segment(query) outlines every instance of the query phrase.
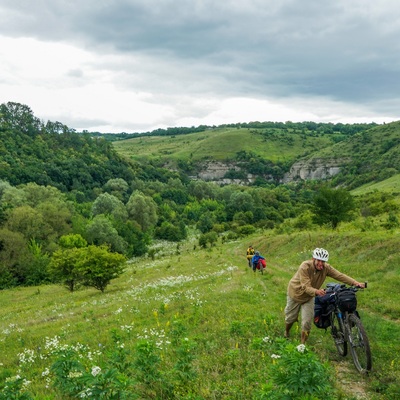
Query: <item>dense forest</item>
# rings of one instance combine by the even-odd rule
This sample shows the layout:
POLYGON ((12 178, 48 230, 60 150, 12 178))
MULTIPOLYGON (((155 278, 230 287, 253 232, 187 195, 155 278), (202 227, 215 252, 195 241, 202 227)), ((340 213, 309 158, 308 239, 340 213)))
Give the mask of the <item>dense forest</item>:
MULTIPOLYGON (((0 289, 21 285, 33 285, 56 281, 61 277, 54 273, 54 263, 61 250, 79 242, 86 246, 107 246, 110 252, 129 258, 151 253, 148 246, 157 239, 178 243, 187 238, 188 232, 196 232, 199 246, 212 246, 219 240, 231 240, 251 233, 258 229, 275 229, 281 232, 313 228, 313 224, 324 224, 334 229, 342 222, 363 218, 359 229, 369 229, 371 218, 385 215, 379 225, 386 230, 398 225, 397 215, 398 207, 393 195, 375 193, 354 199, 343 187, 335 188, 328 182, 315 181, 284 185, 274 182, 244 186, 232 185, 220 186, 200 180, 191 180, 184 171, 166 169, 153 160, 142 162, 130 160, 119 155, 108 138, 86 132, 79 133, 58 122, 41 122, 28 106, 17 103, 0 104, 0 289)), ((332 132, 344 137, 358 135, 370 126, 364 125, 315 124, 307 122, 307 132, 319 131, 331 136, 332 132)), ((179 129, 172 134, 185 134, 179 129)), ((246 152, 237 156, 247 157, 246 152)))

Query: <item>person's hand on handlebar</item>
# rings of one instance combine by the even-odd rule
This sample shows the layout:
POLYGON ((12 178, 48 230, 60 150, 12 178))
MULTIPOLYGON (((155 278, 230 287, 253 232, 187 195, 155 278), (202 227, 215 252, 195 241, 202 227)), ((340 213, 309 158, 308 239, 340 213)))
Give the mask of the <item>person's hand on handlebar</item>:
POLYGON ((361 283, 356 281, 354 281, 353 286, 363 288, 365 288, 365 283, 361 283))
POLYGON ((318 289, 317 291, 316 289, 315 295, 318 296, 322 296, 326 294, 326 291, 323 289, 318 289))

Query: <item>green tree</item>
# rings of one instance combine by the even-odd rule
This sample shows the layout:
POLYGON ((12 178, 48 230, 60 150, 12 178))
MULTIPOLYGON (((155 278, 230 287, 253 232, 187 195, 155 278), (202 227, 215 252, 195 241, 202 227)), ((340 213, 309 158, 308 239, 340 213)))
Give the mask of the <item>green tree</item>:
POLYGON ((197 200, 213 198, 215 197, 215 193, 217 189, 213 183, 203 181, 199 180, 200 181, 191 181, 188 188, 190 194, 196 198, 197 200))
POLYGON ((351 220, 352 212, 355 208, 355 204, 352 196, 346 189, 334 189, 322 188, 314 199, 313 210, 314 215, 313 218, 314 222, 318 224, 325 224, 329 225, 335 230, 340 222, 351 220))
POLYGON ((39 285, 46 282, 48 283, 50 279, 48 271, 48 267, 50 259, 49 254, 42 250, 42 247, 44 247, 33 239, 28 242, 29 258, 25 262, 22 269, 24 273, 24 285, 39 285))
POLYGON ((27 201, 26 194, 22 188, 17 188, 13 186, 7 186, 2 188, 2 193, 1 200, 2 204, 9 208, 20 206, 21 206, 27 203, 27 201))
POLYGON ((5 228, 0 229, 0 289, 10 288, 20 283, 21 275, 19 270, 21 266, 28 257, 28 250, 26 241, 21 233, 17 232, 13 232, 5 228))
POLYGON ((107 193, 102 193, 104 194, 99 195, 93 203, 92 210, 92 214, 95 216, 101 214, 108 215, 112 215, 116 219, 124 221, 127 219, 128 215, 125 206, 121 200, 115 196, 107 193))
POLYGON ((54 238, 60 237, 61 235, 69 233, 71 230, 71 224, 72 212, 70 208, 67 203, 59 200, 51 202, 49 200, 38 205, 35 209, 40 212, 41 215, 46 223, 50 228, 47 240, 50 241, 54 238))
POLYGON ((8 213, 6 227, 12 231, 21 233, 27 240, 34 239, 38 241, 45 241, 53 231, 50 225, 45 220, 42 214, 37 210, 27 205, 25 206, 17 207, 13 209, 8 213))
POLYGON ((157 205, 151 197, 145 196, 142 192, 135 191, 130 197, 126 206, 129 216, 132 220, 137 222, 140 226, 143 231, 146 231, 154 227, 156 223, 158 218, 157 213, 157 205))
POLYGON ((254 203, 253 198, 249 192, 244 192, 236 191, 231 194, 227 207, 228 217, 231 219, 233 219, 234 214, 238 212, 244 212, 253 211, 254 203))
POLYGON ((114 195, 116 197, 122 201, 123 201, 127 192, 129 188, 128 184, 124 179, 120 178, 112 178, 114 179, 109 179, 104 186, 104 190, 110 194, 114 195))
POLYGON ((197 223, 197 229, 198 229, 203 233, 205 233, 211 231, 213 226, 216 221, 214 214, 208 211, 201 215, 197 223))
POLYGON ((114 253, 110 252, 107 246, 97 246, 91 245, 85 248, 78 249, 80 256, 76 267, 82 277, 84 286, 93 287, 103 292, 112 279, 116 278, 122 274, 124 270, 124 266, 127 260, 126 257, 118 253, 114 253))
POLYGON ((202 248, 206 248, 208 243, 209 243, 211 247, 215 245, 217 243, 218 239, 218 235, 216 232, 212 231, 213 232, 208 232, 204 234, 201 234, 199 238, 199 244, 202 248))
POLYGON ((114 227, 112 223, 108 218, 102 214, 95 217, 87 227, 85 237, 87 241, 91 244, 98 245, 106 244, 111 246, 112 251, 118 252, 124 255, 127 249, 127 244, 125 240, 119 235, 118 231, 114 227))
POLYGON ((125 254, 129 257, 136 256, 141 256, 145 254, 151 241, 151 237, 149 233, 142 231, 140 226, 136 222, 128 220, 125 223, 119 222, 117 228, 119 235, 124 239, 127 244, 127 251, 123 254, 125 254))
POLYGON ((20 188, 25 194, 26 202, 29 206, 35 207, 42 203, 50 202, 59 204, 61 203, 65 203, 65 195, 58 189, 52 186, 44 186, 31 182, 25 185, 21 185, 20 188))
POLYGON ((81 285, 82 281, 81 271, 77 267, 82 255, 79 248, 68 248, 55 251, 52 256, 49 266, 49 271, 52 276, 53 280, 62 284, 71 292, 75 290, 81 285))
POLYGON ((56 281, 60 282, 64 285, 72 292, 81 285, 95 288, 103 292, 111 280, 121 275, 124 270, 124 265, 126 261, 126 257, 120 254, 110 252, 106 245, 98 246, 90 245, 86 247, 62 249, 54 252, 50 264, 50 270, 56 281))
POLYGON ((14 129, 19 131, 25 134, 33 135, 38 133, 41 126, 40 120, 35 117, 31 109, 26 105, 14 102, 9 102, 0 105, 0 124, 10 129, 14 129))
POLYGON ((182 221, 174 224, 165 220, 160 226, 156 228, 154 233, 156 238, 171 241, 179 242, 187 237, 186 227, 182 221))

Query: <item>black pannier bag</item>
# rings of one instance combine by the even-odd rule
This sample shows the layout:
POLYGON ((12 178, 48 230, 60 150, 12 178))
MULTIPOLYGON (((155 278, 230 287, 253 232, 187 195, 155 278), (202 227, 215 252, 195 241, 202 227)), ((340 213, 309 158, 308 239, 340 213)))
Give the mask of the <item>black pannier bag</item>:
POLYGON ((322 296, 315 297, 314 308, 314 325, 321 329, 327 329, 331 325, 330 320, 330 314, 334 309, 335 296, 334 293, 329 293, 322 296))
POLYGON ((345 289, 337 293, 337 300, 339 309, 343 312, 347 311, 349 312, 353 312, 356 310, 357 306, 357 300, 355 292, 351 290, 347 290, 345 289))

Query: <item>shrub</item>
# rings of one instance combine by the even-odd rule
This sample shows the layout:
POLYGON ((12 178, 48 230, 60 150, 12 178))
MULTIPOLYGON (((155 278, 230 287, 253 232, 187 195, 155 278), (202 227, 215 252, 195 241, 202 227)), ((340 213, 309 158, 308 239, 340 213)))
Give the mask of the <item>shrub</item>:
POLYGON ((278 400, 289 399, 293 400, 298 399, 317 399, 329 397, 333 390, 331 383, 329 370, 327 364, 323 364, 318 360, 317 356, 304 345, 287 344, 279 353, 271 355, 272 363, 270 374, 271 382, 264 385, 258 399, 263 399, 278 400))

